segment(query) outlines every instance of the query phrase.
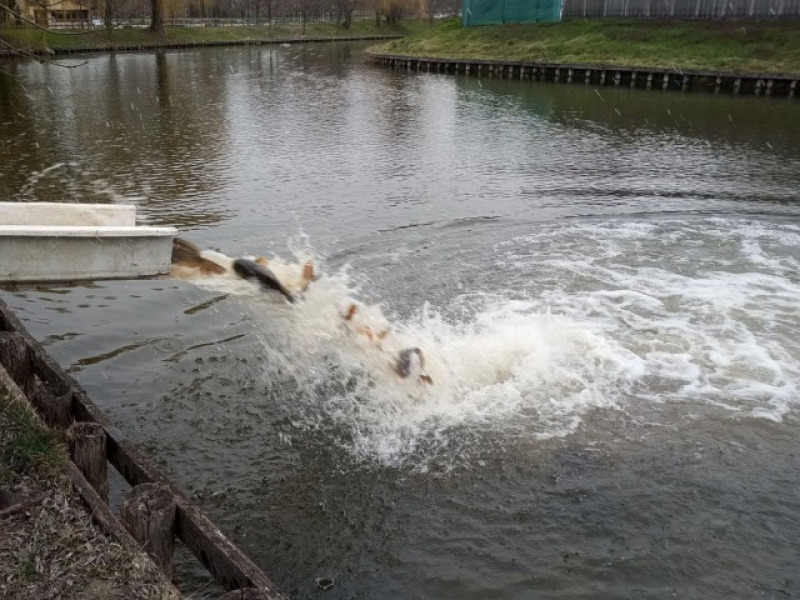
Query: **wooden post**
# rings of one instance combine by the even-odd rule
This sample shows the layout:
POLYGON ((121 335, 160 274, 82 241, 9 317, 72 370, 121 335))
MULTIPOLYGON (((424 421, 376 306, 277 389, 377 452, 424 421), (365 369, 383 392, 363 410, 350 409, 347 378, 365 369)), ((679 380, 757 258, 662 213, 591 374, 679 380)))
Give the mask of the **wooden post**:
POLYGON ((176 501, 172 492, 167 485, 156 483, 145 483, 136 486, 123 496, 120 516, 123 524, 138 543, 142 544, 145 550, 171 579, 173 572, 172 557, 174 553, 176 501))
POLYGON ((35 378, 33 364, 32 351, 22 334, 7 332, 0 332, 0 363, 6 370, 11 378, 27 398, 32 398, 35 386, 35 378))
POLYGON ((106 433, 103 427, 97 423, 87 422, 79 422, 73 424, 68 431, 69 446, 72 460, 84 476, 105 502, 108 502, 108 494, 109 488, 108 484, 106 450, 106 433))
POLYGON ((38 380, 35 385, 34 393, 30 399, 32 404, 37 410, 47 425, 54 428, 65 429, 71 425, 72 421, 72 390, 52 392, 46 384, 38 380))
POLYGON ((270 593, 254 588, 245 588, 231 591, 223 595, 219 600, 271 600, 275 597, 268 594, 270 593))

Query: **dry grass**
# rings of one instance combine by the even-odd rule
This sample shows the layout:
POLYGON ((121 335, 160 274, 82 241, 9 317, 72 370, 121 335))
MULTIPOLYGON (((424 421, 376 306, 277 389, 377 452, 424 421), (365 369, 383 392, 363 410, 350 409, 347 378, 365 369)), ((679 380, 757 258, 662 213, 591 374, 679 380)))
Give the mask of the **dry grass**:
POLYGON ((66 486, 59 483, 57 488, 50 491, 42 502, 28 511, 13 515, 0 522, 0 597, 26 599, 83 599, 112 600, 116 599, 151 600, 174 598, 160 571, 141 554, 130 552, 99 530, 78 498, 65 491, 66 486))

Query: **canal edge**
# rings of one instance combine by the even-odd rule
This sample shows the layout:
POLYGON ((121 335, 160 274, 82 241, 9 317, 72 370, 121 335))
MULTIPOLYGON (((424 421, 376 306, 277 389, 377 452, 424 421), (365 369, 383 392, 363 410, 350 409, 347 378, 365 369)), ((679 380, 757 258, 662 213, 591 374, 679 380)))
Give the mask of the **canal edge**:
POLYGON ((101 46, 57 47, 46 49, 22 49, 23 56, 18 52, 6 49, 0 49, 0 58, 8 59, 28 57, 32 55, 42 57, 81 54, 116 53, 163 50, 229 46, 250 46, 281 45, 285 44, 294 45, 317 43, 351 42, 389 41, 405 37, 398 34, 389 34, 385 35, 332 37, 314 37, 271 39, 233 40, 222 40, 198 42, 137 43, 101 46))
MULTIPOLYGON (((169 580, 174 540, 180 540, 223 588, 253 600, 288 600, 258 566, 225 536, 200 509, 193 505, 180 490, 167 479, 120 430, 110 424, 106 416, 92 401, 83 387, 67 373, 30 334, 8 305, 0 297, 0 370, 19 390, 46 425, 62 433, 69 443, 70 449, 67 470, 73 487, 90 511, 93 519, 102 530, 126 548, 147 549, 148 554, 169 580), (132 488, 123 497, 120 518, 114 515, 108 503, 107 466, 109 462, 132 488), (155 491, 165 502, 167 510, 132 510, 133 518, 126 515, 126 499, 132 504, 143 496, 149 501, 155 491), (169 556, 150 547, 156 538, 158 546, 169 548, 169 556), (79 430, 90 430, 86 436, 79 430)), ((222 597, 228 600, 230 593, 222 597)))
POLYGON ((673 91, 700 91, 769 97, 797 98, 800 93, 800 74, 743 73, 655 68, 575 64, 563 63, 510 61, 481 59, 457 59, 384 54, 367 51, 365 55, 368 63, 388 69, 403 71, 494 77, 502 79, 580 84, 602 87, 606 86, 673 91))

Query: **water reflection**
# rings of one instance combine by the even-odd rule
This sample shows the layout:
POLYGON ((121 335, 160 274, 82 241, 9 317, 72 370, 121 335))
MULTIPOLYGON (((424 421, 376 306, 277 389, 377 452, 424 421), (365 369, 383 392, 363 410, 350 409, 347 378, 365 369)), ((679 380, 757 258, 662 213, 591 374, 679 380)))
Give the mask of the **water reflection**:
POLYGON ((233 236, 245 250, 265 243, 258 218, 269 220, 268 238, 279 244, 302 231, 324 245, 367 232, 447 219, 452 212, 472 217, 549 218, 572 214, 614 214, 634 210, 713 211, 734 201, 746 213, 767 202, 789 206, 795 201, 800 153, 793 133, 800 125, 795 105, 783 99, 758 99, 510 81, 396 72, 363 66, 358 44, 205 49, 195 52, 146 53, 90 57, 85 67, 69 70, 30 63, 14 63, 0 77, 4 176, 0 184, 0 194, 11 199, 136 202, 151 221, 202 230, 208 242, 222 246, 233 236), (319 219, 322 215, 339 220, 335 235, 319 219))

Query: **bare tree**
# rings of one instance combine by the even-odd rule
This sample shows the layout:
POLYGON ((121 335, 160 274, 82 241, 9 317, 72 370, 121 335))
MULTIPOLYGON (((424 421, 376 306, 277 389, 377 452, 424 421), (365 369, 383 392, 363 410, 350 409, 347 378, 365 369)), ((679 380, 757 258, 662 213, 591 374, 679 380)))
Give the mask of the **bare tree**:
POLYGON ((151 20, 150 31, 158 35, 163 35, 164 30, 163 15, 163 7, 162 0, 151 0, 151 20))
POLYGON ((337 9, 343 21, 342 26, 343 24, 344 29, 349 30, 351 26, 353 13, 359 4, 359 0, 337 0, 337 9))

